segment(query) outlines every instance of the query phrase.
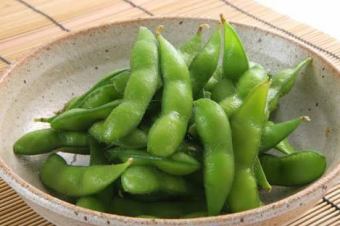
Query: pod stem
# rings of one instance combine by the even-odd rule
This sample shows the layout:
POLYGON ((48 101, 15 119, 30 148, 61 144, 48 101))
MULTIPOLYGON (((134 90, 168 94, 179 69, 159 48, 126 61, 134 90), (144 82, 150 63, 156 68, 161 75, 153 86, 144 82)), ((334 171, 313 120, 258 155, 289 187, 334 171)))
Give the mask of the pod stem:
POLYGON ((127 162, 130 166, 133 162, 133 158, 131 156, 130 158, 128 158, 127 162))
POLYGON ((308 116, 301 116, 300 119, 302 122, 310 122, 311 120, 312 119, 308 116))
POLYGON ((220 14, 220 20, 223 25, 226 21, 226 20, 223 14, 220 14))
POLYGON ((41 117, 43 118, 33 118, 35 119, 32 121, 37 122, 49 123, 51 120, 51 118, 45 118, 41 117))
POLYGON ((297 73, 301 70, 306 66, 310 64, 312 62, 312 58, 310 57, 307 58, 301 62, 297 65, 296 66, 294 70, 296 74, 297 73))
POLYGON ((210 25, 208 24, 202 24, 200 25, 199 26, 197 32, 197 34, 201 34, 202 33, 204 29, 209 29, 210 27, 210 25))
POLYGON ((161 35, 161 33, 162 33, 164 29, 164 25, 159 25, 159 27, 158 25, 155 31, 155 32, 157 36, 161 35))

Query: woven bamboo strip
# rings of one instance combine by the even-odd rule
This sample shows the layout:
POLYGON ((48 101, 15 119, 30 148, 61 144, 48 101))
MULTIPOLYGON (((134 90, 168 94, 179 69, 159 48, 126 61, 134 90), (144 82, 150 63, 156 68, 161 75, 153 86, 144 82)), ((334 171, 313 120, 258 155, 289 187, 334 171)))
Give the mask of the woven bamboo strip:
POLYGON ((324 216, 325 217, 320 216, 319 219, 315 220, 314 220, 312 224, 316 226, 322 225, 326 224, 324 223, 330 219, 334 219, 333 218, 338 216, 340 214, 339 211, 335 211, 331 213, 324 216))
POLYGON ((324 202, 322 202, 303 214, 303 216, 301 216, 297 219, 296 219, 290 223, 291 226, 298 225, 303 222, 310 218, 312 216, 317 215, 324 210, 328 208, 328 204, 324 202))
MULTIPOLYGON (((263 23, 261 19, 286 30, 318 46, 340 55, 340 45, 338 41, 314 29, 299 23, 285 16, 279 14, 250 0, 226 1, 257 17, 253 18, 239 11, 220 0, 207 0, 203 1, 195 0, 178 1, 172 0, 132 0, 133 3, 152 13, 156 16, 169 15, 193 16, 217 18, 221 12, 230 20, 258 26, 279 33, 283 33, 277 29, 263 23)), ((51 37, 58 38, 66 33, 42 15, 38 14, 17 1, 11 0, 2 0, 0 4, 0 55, 12 61, 30 52, 35 48, 50 41, 51 37)), ((73 31, 108 22, 148 16, 143 10, 133 7, 127 2, 119 0, 96 0, 72 1, 72 7, 65 7, 70 5, 70 0, 26 0, 26 2, 56 20, 65 27, 73 31)), ((0 213, 2 217, 7 216, 6 225, 13 212, 19 212, 18 221, 12 219, 11 225, 51 225, 33 212, 24 212, 30 210, 21 199, 0 180, 0 213), (26 217, 27 221, 22 220, 22 215, 26 217)), ((324 201, 320 201, 316 206, 291 225, 303 225, 319 223, 331 225, 340 220, 334 207, 324 201)), ((339 185, 325 196, 336 205, 340 205, 339 194, 339 185)), ((340 67, 340 61, 325 54, 336 66, 340 67)), ((6 63, 0 62, 0 71, 7 67, 6 63)))
POLYGON ((331 226, 338 225, 340 221, 340 214, 338 214, 338 215, 332 218, 331 218, 324 222, 323 223, 324 226, 331 226))
POLYGON ((324 205, 323 207, 318 209, 317 211, 313 212, 313 214, 304 214, 302 217, 290 224, 290 226, 297 226, 304 225, 308 225, 320 218, 329 214, 335 211, 336 211, 334 207, 328 205, 324 205))
MULTIPOLYGON (((156 8, 148 9, 148 10, 157 12, 157 14, 194 15, 196 10, 202 9, 204 12, 200 11, 198 15, 206 15, 211 16, 213 13, 216 17, 221 11, 229 11, 224 8, 228 8, 233 13, 227 13, 233 20, 244 21, 248 21, 252 19, 225 5, 220 1, 213 0, 207 1, 197 1, 190 0, 180 4, 176 4, 177 8, 173 6, 174 1, 164 1, 157 3, 161 6, 157 8, 157 4, 154 1, 138 1, 135 3, 147 8, 147 3, 152 3, 156 8)), ((237 1, 238 6, 242 6, 244 10, 252 11, 252 13, 270 20, 277 18, 281 20, 283 24, 294 24, 295 30, 297 30, 304 25, 297 26, 292 22, 288 23, 283 20, 284 17, 273 12, 261 6, 254 7, 254 3, 251 1, 245 0, 247 1, 237 1)), ((58 5, 62 5, 63 1, 57 3, 57 6, 54 0, 50 2, 40 0, 38 1, 28 1, 32 4, 44 3, 45 4, 38 7, 40 9, 53 9, 52 16, 61 19, 68 20, 68 18, 72 18, 69 14, 53 13, 59 11, 54 9, 56 9, 58 5)), ((12 50, 12 44, 7 48, 11 48, 10 52, 3 51, 9 55, 12 59, 28 50, 37 46, 47 41, 37 38, 29 47, 23 48, 18 47, 21 50, 12 50)), ((81 12, 92 12, 92 15, 103 15, 104 20, 107 19, 105 13, 100 12, 101 7, 94 7, 98 12, 94 10, 89 10, 83 5, 78 6, 82 9, 81 12)), ((83 18, 78 22, 72 21, 75 28, 82 28, 81 24, 85 24, 85 26, 90 26, 83 18)), ((97 20, 90 15, 83 16, 92 22, 97 20)), ((46 30, 40 33, 47 38, 52 36, 46 34, 46 30)), ((23 45, 27 44, 27 36, 23 40, 23 45)), ((80 13, 73 17, 79 20, 78 15, 82 15, 80 13)), ((107 3, 107 0, 101 0, 100 3, 107 3)), ((331 44, 331 46, 335 46, 336 42, 331 44)), ((19 40, 14 39, 14 43, 15 43, 19 40)), ((37 37, 33 33, 32 37, 37 37)), ((102 9, 107 12, 106 8, 102 9)), ((113 8, 117 8, 115 4, 113 8)), ((326 40, 325 43, 330 44, 326 40)), ((8 46, 5 42, 4 46, 8 46)), ((59 32, 57 29, 55 32, 59 32)), ((124 2, 124 4, 128 4, 124 2)))

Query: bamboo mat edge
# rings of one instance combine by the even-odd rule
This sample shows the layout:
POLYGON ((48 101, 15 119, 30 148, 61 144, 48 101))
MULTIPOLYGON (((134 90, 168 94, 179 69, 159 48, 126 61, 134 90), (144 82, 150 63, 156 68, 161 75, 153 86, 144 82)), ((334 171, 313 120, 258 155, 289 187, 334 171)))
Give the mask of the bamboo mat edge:
MULTIPOLYGON (((114 6, 110 7, 109 0, 99 0, 105 7, 93 4, 90 9, 97 9, 92 12, 79 3, 75 4, 75 8, 81 8, 84 12, 76 16, 63 14, 64 9, 58 5, 58 1, 30 0, 3 0, 8 6, 6 12, 10 18, 16 17, 21 13, 25 15, 35 15, 36 19, 34 29, 26 28, 25 32, 16 32, 24 27, 15 21, 10 23, 16 29, 7 29, 14 34, 6 38, 1 37, 9 33, 0 34, 0 74, 19 59, 28 54, 34 49, 50 41, 49 37, 44 36, 56 34, 55 38, 61 37, 71 31, 76 31, 80 29, 118 20, 131 19, 139 17, 166 16, 200 16, 216 18, 222 10, 230 21, 249 24, 266 29, 290 38, 310 47, 319 52, 338 69, 340 69, 340 43, 330 36, 275 12, 250 0, 239 0, 235 1, 215 0, 197 1, 199 0, 177 1, 166 0, 161 3, 154 0, 130 0, 114 1, 114 6), (16 12, 17 8, 25 9, 24 13, 20 10, 16 12), (176 1, 176 6, 170 6, 176 1), (34 42, 33 38, 37 38, 37 42, 34 42)), ((0 179, 0 225, 51 225, 28 207, 19 196, 0 179)), ((290 225, 334 225, 340 221, 340 185, 333 188, 316 206, 299 218, 292 221, 290 225)), ((67 0, 59 0, 60 3, 67 0)), ((91 2, 88 0, 84 0, 83 2, 91 2)))

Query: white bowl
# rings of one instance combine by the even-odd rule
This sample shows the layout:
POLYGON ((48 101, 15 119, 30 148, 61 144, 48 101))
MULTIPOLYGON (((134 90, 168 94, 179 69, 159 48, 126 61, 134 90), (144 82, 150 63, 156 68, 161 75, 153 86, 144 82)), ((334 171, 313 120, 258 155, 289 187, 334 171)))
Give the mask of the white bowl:
MULTIPOLYGON (((299 76, 296 86, 288 96, 284 98, 277 114, 279 121, 302 115, 310 115, 312 122, 299 128, 293 135, 293 143, 304 148, 314 147, 321 150, 326 155, 328 163, 327 173, 317 181, 301 189, 275 188, 271 194, 263 196, 266 206, 240 213, 193 219, 153 219, 135 218, 102 213, 74 206, 48 194, 40 182, 38 176, 38 169, 45 156, 21 157, 13 155, 12 145, 23 133, 46 126, 31 120, 36 117, 49 115, 63 106, 64 102, 87 89, 92 83, 111 70, 128 66, 130 51, 139 26, 143 25, 153 29, 160 24, 165 25, 164 36, 177 45, 189 38, 195 31, 198 25, 204 23, 215 24, 216 20, 193 18, 153 18, 114 23, 96 27, 68 35, 41 48, 19 62, 8 70, 0 82, 0 176, 37 212, 51 222, 60 225, 175 225, 223 225, 266 224, 271 225, 287 221, 313 206, 326 192, 328 188, 339 181, 340 135, 340 72, 324 58, 309 47, 258 28, 239 24, 235 25, 244 43, 251 60, 258 62, 273 71, 293 65, 310 55, 314 60, 303 75, 299 76)), ((77 156, 67 156, 68 160, 83 161, 77 156)))

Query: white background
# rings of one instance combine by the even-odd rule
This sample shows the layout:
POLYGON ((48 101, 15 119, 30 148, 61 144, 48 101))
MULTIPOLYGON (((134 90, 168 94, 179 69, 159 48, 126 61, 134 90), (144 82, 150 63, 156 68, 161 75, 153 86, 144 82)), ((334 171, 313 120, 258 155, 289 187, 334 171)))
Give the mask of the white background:
POLYGON ((334 37, 339 41, 340 39, 340 0, 255 0, 258 2, 282 14, 288 15, 290 17, 296 20, 304 23, 309 25, 334 37))

